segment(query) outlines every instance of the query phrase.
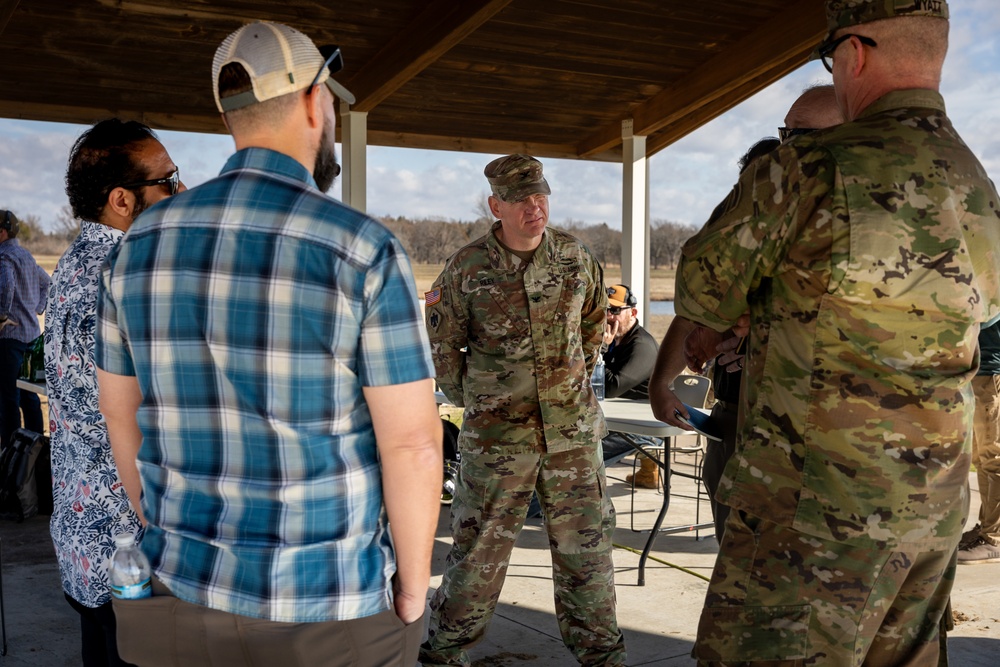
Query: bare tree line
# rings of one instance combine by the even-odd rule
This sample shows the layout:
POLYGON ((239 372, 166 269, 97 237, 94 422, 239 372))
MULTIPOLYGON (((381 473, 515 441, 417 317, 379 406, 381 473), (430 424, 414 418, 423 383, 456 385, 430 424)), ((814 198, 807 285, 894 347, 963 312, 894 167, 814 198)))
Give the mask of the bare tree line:
MULTIPOLYGON (((383 217, 379 219, 399 238, 413 263, 440 264, 460 248, 485 234, 493 223, 493 219, 482 217, 472 222, 425 219, 415 220, 401 217, 383 217)), ((562 223, 552 225, 574 235, 586 244, 602 265, 621 265, 622 232, 603 223, 599 224, 587 224, 580 221, 567 220, 562 223)), ((666 220, 656 220, 651 223, 649 251, 651 268, 676 268, 684 242, 698 230, 694 227, 666 220)))
POLYGON ((61 208, 58 214, 52 231, 46 232, 42 227, 40 217, 34 214, 18 215, 20 226, 18 237, 19 243, 34 255, 61 255, 80 232, 80 222, 73 217, 70 207, 66 205, 61 208))
MULTIPOLYGON (((485 234, 494 222, 484 204, 476 221, 462 221, 426 219, 415 220, 400 216, 387 216, 379 219, 399 238, 413 263, 440 264, 460 248, 485 234)), ((80 223, 73 216, 68 206, 64 206, 58 215, 52 231, 44 232, 39 216, 32 214, 20 216, 21 228, 19 239, 21 244, 35 255, 61 255, 80 231, 80 223)), ((658 218, 651 223, 649 248, 651 268, 676 268, 683 243, 697 231, 694 227, 658 218)), ((570 233, 582 240, 591 250, 602 264, 617 266, 621 264, 622 232, 603 223, 589 224, 568 219, 561 223, 552 225, 570 233)))

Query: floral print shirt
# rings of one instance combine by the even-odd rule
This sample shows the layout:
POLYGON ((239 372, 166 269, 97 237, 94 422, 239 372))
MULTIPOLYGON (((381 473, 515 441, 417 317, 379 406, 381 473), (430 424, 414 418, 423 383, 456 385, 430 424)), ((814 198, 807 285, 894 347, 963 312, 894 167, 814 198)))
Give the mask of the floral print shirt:
POLYGON ((110 601, 108 569, 114 550, 114 536, 121 533, 133 533, 139 538, 141 529, 137 515, 131 507, 112 456, 106 423, 98 408, 98 390, 94 357, 96 306, 100 269, 106 257, 125 233, 102 224, 84 221, 81 226, 81 232, 60 260, 52 278, 45 319, 45 363, 50 421, 54 506, 50 530, 59 564, 64 592, 85 606, 97 607, 110 601))

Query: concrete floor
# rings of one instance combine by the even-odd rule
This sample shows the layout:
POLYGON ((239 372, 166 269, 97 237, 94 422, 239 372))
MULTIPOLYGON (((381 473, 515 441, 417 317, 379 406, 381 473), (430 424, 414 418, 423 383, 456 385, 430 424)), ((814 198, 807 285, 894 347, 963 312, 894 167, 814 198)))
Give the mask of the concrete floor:
MULTIPOLYGON (((639 555, 617 548, 615 554, 619 623, 625 633, 631 665, 686 666, 695 664, 689 656, 707 583, 695 575, 709 576, 716 553, 715 537, 704 532, 700 541, 691 533, 658 536, 652 555, 690 571, 686 572, 661 563, 649 562, 644 588, 636 585, 639 555)), ((80 664, 78 618, 63 598, 48 532, 48 517, 36 517, 20 524, 0 520, 8 655, 0 660, 2 667, 60 667, 80 664)), ((495 619, 484 641, 471 652, 477 667, 529 666, 554 667, 576 664, 562 644, 554 616, 548 546, 541 520, 531 520, 519 538, 495 619)), ((994 667, 1000 663, 1000 563, 959 567, 952 603, 959 622, 949 640, 951 664, 961 667, 994 667)), ((640 550, 648 534, 630 531, 630 489, 622 480, 631 470, 630 460, 609 469, 609 486, 619 515, 615 543, 640 550)), ((636 529, 651 526, 663 497, 654 490, 638 490, 634 515, 636 529)), ((450 542, 447 507, 442 508, 435 553, 433 586, 438 586, 450 542)), ((688 523, 694 518, 695 500, 674 497, 666 524, 688 523)), ((691 493, 691 482, 675 477, 674 493, 691 493)), ((973 514, 978 510, 978 496, 973 475, 973 514)))

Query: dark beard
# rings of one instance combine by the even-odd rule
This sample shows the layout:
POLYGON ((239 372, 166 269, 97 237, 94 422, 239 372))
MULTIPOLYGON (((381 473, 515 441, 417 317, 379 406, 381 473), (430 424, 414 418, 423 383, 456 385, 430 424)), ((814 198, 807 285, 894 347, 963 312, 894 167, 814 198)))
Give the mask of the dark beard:
POLYGON ((141 188, 136 190, 132 191, 135 196, 135 201, 132 216, 132 222, 143 212, 148 208, 148 206, 141 188))
POLYGON ((329 134, 329 125, 326 125, 321 136, 320 146, 316 156, 313 172, 314 179, 319 190, 324 193, 328 191, 341 171, 341 167, 338 163, 334 145, 329 134))

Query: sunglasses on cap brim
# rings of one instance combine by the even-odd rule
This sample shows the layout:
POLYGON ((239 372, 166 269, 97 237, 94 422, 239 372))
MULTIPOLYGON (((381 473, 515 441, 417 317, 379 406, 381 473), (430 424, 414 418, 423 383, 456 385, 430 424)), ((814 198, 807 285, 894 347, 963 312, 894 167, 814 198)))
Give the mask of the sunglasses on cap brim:
POLYGON ((333 75, 343 69, 344 65, 340 47, 335 45, 327 45, 319 47, 320 54, 324 57, 324 63, 317 72, 309 87, 310 92, 319 83, 324 70, 329 71, 329 76, 325 82, 332 92, 340 99, 352 105, 356 102, 355 96, 343 86, 333 79, 333 75))

